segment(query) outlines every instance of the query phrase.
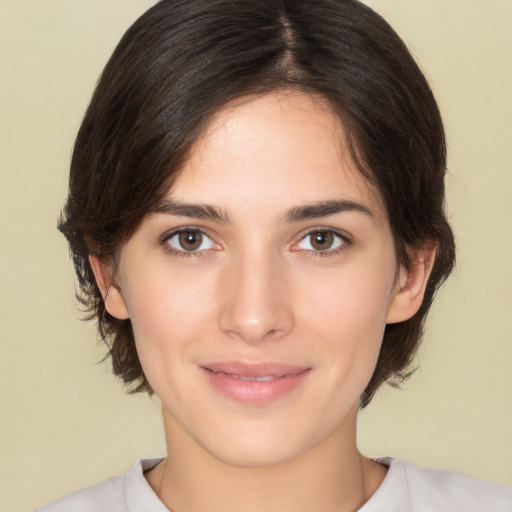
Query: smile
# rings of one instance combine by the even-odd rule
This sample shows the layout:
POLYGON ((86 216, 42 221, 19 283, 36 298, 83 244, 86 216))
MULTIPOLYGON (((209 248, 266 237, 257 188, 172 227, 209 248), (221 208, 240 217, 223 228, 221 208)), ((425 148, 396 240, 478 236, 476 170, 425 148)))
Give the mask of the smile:
POLYGON ((213 372, 219 375, 225 375, 231 378, 243 381, 249 381, 266 382, 274 380, 279 378, 283 378, 287 376, 275 376, 271 375, 258 377, 246 376, 243 375, 229 374, 222 372, 213 372))
POLYGON ((265 405, 285 397, 297 389, 311 372, 311 367, 300 367, 277 363, 248 364, 237 362, 220 362, 201 365, 200 368, 206 376, 210 385, 216 393, 220 393, 224 397, 244 405, 265 405))

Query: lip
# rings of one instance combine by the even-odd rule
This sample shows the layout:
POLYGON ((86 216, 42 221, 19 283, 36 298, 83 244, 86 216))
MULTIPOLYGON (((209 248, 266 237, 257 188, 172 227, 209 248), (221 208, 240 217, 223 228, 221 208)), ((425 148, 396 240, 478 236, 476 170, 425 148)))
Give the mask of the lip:
POLYGON ((291 393, 298 388, 311 372, 310 367, 285 364, 277 362, 249 363, 234 361, 226 361, 201 364, 200 368, 206 376, 211 386, 218 392, 230 399, 245 405, 264 405, 275 401, 291 393))

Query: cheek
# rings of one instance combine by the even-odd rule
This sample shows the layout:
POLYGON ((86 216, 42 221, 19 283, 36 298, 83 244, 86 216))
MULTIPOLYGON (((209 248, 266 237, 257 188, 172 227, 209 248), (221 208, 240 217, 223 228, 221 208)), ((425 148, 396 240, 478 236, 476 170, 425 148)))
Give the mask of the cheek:
POLYGON ((164 333, 169 330, 173 331, 183 328, 193 328, 207 305, 206 299, 212 295, 207 291, 212 287, 205 277, 193 272, 175 272, 170 264, 164 265, 154 264, 142 275, 135 275, 123 288, 123 292, 134 330, 155 341, 158 339, 157 333, 164 333))
POLYGON ((307 319, 327 333, 348 343, 361 344, 366 340, 370 341, 375 339, 377 333, 381 333, 385 325, 394 279, 393 265, 384 266, 366 265, 357 266, 353 265, 325 275, 323 279, 303 278, 298 287, 308 293, 301 292, 296 294, 297 297, 302 296, 297 318, 307 319))
POLYGON ((321 359, 323 354, 323 361, 329 368, 329 379, 333 385, 343 383, 343 387, 354 386, 354 394, 358 390, 362 392, 373 373, 381 346, 394 279, 393 264, 385 266, 370 266, 347 268, 324 280, 322 286, 309 287, 309 293, 304 298, 297 313, 302 328, 307 331, 307 338, 316 340, 308 346, 321 359), (324 353, 329 353, 330 357, 326 361, 324 353))
POLYGON ((133 328, 138 355, 145 373, 153 388, 158 388, 158 381, 167 380, 166 373, 172 373, 176 375, 187 356, 200 339, 200 332, 208 332, 205 324, 211 316, 211 305, 207 298, 212 296, 209 282, 195 273, 183 272, 172 272, 170 265, 160 265, 154 264, 143 275, 131 274, 132 279, 123 286, 123 292, 133 328), (172 365, 172 372, 168 371, 172 365))

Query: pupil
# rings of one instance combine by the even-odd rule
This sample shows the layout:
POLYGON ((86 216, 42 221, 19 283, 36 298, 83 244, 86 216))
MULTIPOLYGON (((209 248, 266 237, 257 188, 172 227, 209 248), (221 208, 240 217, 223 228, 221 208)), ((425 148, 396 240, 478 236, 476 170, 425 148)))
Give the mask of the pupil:
POLYGON ((321 231, 314 234, 312 238, 312 245, 315 249, 320 250, 327 250, 332 246, 333 242, 333 234, 329 232, 321 231))
POLYGON ((179 241, 182 248, 187 251, 191 251, 197 249, 201 245, 202 241, 202 234, 198 231, 186 231, 179 234, 179 241))

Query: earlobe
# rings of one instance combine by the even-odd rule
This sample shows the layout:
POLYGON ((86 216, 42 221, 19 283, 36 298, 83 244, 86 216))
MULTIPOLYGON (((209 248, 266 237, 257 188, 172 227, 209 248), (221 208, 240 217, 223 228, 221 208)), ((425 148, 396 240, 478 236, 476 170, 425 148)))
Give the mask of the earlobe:
POLYGON ((98 257, 94 255, 89 255, 89 262, 94 273, 95 279, 103 298, 105 305, 105 307, 109 314, 118 319, 129 319, 129 314, 125 302, 120 289, 114 284, 113 279, 111 266, 104 262, 98 257))
POLYGON ((414 251, 408 270, 401 267, 391 302, 388 310, 387 323, 396 323, 408 320, 418 311, 422 303, 428 281, 435 259, 435 245, 430 247, 414 251))

